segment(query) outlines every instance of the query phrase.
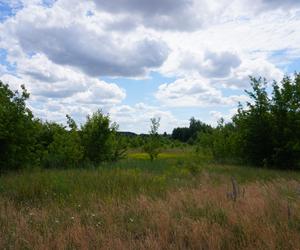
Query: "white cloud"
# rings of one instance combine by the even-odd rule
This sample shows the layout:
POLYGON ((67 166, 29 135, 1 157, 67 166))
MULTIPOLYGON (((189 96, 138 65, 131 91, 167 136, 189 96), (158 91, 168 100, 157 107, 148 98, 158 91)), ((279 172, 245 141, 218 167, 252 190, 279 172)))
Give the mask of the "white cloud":
POLYGON ((239 101, 245 101, 246 97, 243 95, 234 95, 227 97, 223 96, 221 91, 213 87, 211 83, 206 79, 199 76, 196 78, 188 78, 178 79, 172 83, 166 84, 162 84, 159 88, 156 94, 156 98, 162 103, 167 106, 172 107, 198 107, 221 106, 227 106, 235 104, 239 101))
POLYGON ((70 68, 54 64, 43 55, 37 54, 30 58, 20 58, 18 62, 18 75, 13 75, 6 73, 0 76, 1 80, 9 84, 12 89, 19 89, 20 85, 24 83, 31 95, 29 102, 31 108, 36 116, 46 120, 52 120, 61 122, 65 122, 65 115, 70 114, 76 118, 78 122, 83 122, 87 115, 99 109, 107 110, 113 106, 121 103, 126 98, 126 92, 114 83, 110 83, 88 76, 70 68))
POLYGON ((230 108, 226 113, 214 110, 210 111, 209 114, 211 118, 210 122, 209 123, 215 126, 219 124, 217 123, 221 120, 219 119, 224 119, 224 120, 226 123, 231 121, 232 117, 237 113, 237 108, 230 108))
POLYGON ((249 87, 249 76, 256 77, 263 77, 267 79, 268 81, 272 82, 273 80, 280 81, 284 75, 284 73, 278 68, 273 64, 263 59, 256 59, 252 60, 245 60, 237 69, 233 71, 233 73, 229 78, 214 82, 216 86, 217 85, 221 83, 224 87, 229 87, 245 89, 245 88, 249 87))
MULTIPOLYGON (((80 121, 84 120, 85 115, 101 108, 112 115, 127 130, 140 130, 146 133, 150 117, 158 115, 167 117, 162 122, 162 128, 175 127, 177 114, 173 114, 165 107, 216 107, 224 106, 228 110, 238 102, 247 100, 241 91, 249 85, 248 75, 263 76, 270 80, 278 80, 283 77, 285 67, 300 57, 300 36, 298 31, 300 26, 299 10, 300 4, 299 0, 232 0, 178 0, 175 5, 174 0, 117 0, 113 1, 95 0, 84 1, 64 0, 51 1, 33 0, 21 0, 4 1, 18 12, 0 24, 0 47, 7 52, 6 61, 16 69, 7 71, 6 66, 0 66, 0 79, 10 82, 12 88, 17 88, 21 83, 25 83, 32 95, 30 103, 35 114, 44 118, 62 121, 68 112, 80 121), (165 108, 150 106, 144 103, 129 106, 123 105, 127 92, 117 85, 119 76, 142 80, 151 71, 176 78, 172 83, 162 84, 154 95, 165 108), (100 80, 99 76, 110 76, 116 80, 111 83, 100 80)), ((214 108, 211 114, 216 119, 221 113, 214 108)))
POLYGON ((223 11, 224 1, 218 1, 218 3, 211 4, 211 1, 205 0, 177 0, 175 4, 173 0, 117 0, 113 1, 99 0, 93 0, 98 8, 99 11, 111 13, 117 16, 121 14, 124 15, 131 20, 128 27, 136 27, 140 25, 149 28, 157 30, 184 31, 193 31, 201 28, 211 22, 211 17, 216 16, 223 11), (131 25, 133 21, 136 25, 131 25))
POLYGON ((161 133, 166 132, 170 133, 174 127, 182 126, 185 122, 177 119, 170 111, 162 110, 161 107, 152 106, 142 103, 138 103, 132 106, 124 105, 111 108, 109 112, 113 120, 120 124, 120 130, 125 131, 134 131, 138 133, 148 133, 150 129, 150 118, 156 117, 157 118, 161 118, 159 132, 161 133))
MULTIPOLYGON (((150 37, 119 34, 110 32, 105 30, 94 22, 101 23, 101 18, 94 20, 90 20, 86 15, 78 15, 76 7, 74 11, 63 9, 61 5, 57 4, 52 8, 48 8, 38 5, 34 5, 19 11, 17 15, 4 23, 1 29, 1 46, 9 50, 15 45, 15 51, 21 51, 27 54, 41 53, 47 56, 48 59, 57 64, 71 66, 79 69, 91 76, 139 76, 147 74, 149 70, 154 69, 160 66, 168 56, 168 49, 165 43, 150 37)), ((81 7, 78 11, 81 14, 85 12, 86 8, 81 7)))
POLYGON ((181 69, 183 75, 189 75, 195 73, 200 73, 203 77, 212 78, 222 78, 230 76, 231 72, 241 64, 241 60, 239 56, 233 52, 227 51, 222 51, 218 52, 205 50, 207 51, 202 51, 198 53, 193 53, 188 51, 181 54, 178 58, 178 63, 177 65, 179 73, 181 69))

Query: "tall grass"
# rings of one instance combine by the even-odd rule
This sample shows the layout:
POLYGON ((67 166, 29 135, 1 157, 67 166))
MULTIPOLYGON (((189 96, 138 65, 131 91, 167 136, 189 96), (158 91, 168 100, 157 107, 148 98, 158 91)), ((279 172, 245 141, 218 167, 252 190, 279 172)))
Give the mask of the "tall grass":
POLYGON ((114 164, 105 164, 95 169, 56 170, 25 172, 0 176, 0 249, 300 249, 300 193, 299 173, 268 170, 233 166, 199 165, 190 159, 160 158, 155 162, 139 159, 130 159, 114 164), (232 190, 231 178, 233 175, 237 181, 240 189, 245 191, 244 195, 239 195, 235 202, 226 195, 232 190))

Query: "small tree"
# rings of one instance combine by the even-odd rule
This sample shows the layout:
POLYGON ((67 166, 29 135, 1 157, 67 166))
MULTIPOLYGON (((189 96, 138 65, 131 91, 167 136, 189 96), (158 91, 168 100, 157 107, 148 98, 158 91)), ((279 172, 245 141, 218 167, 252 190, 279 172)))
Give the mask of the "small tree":
POLYGON ((63 168, 78 167, 83 158, 84 149, 81 143, 81 139, 78 131, 77 130, 77 126, 75 121, 68 115, 66 115, 67 119, 67 123, 70 130, 66 130, 64 126, 57 124, 48 127, 53 131, 49 131, 52 133, 52 142, 48 145, 46 150, 44 153, 44 166, 47 167, 63 168))
POLYGON ((151 125, 149 133, 149 137, 147 140, 147 141, 144 146, 144 150, 149 156, 151 161, 152 161, 157 158, 159 154, 161 151, 161 144, 160 139, 158 133, 158 129, 160 125, 160 118, 151 118, 151 125))
POLYGON ((112 159, 114 142, 114 138, 116 131, 115 123, 111 125, 111 122, 109 116, 102 113, 99 109, 97 112, 93 113, 93 115, 87 117, 87 122, 82 126, 81 131, 82 142, 84 149, 84 154, 85 158, 95 164, 98 164, 104 161, 109 161, 112 159))

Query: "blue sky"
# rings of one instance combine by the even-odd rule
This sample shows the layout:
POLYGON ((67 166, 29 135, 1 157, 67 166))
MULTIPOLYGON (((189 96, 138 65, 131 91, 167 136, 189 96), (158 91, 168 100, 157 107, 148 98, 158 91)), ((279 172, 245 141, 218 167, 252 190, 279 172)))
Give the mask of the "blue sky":
POLYGON ((300 69, 300 2, 296 0, 277 1, 261 0, 177 0, 176 5, 170 0, 153 0, 150 5, 148 0, 117 0, 113 1, 97 0, 80 1, 68 0, 0 0, 0 79, 10 85, 12 89, 17 89, 24 83, 32 95, 28 104, 36 116, 43 119, 65 123, 65 115, 69 114, 80 123, 84 122, 86 116, 100 108, 120 125, 120 129, 141 133, 148 132, 150 117, 161 117, 161 131, 171 132, 174 127, 187 125, 191 116, 213 125, 223 116, 228 122, 236 110, 237 104, 248 100, 244 90, 249 87, 248 75, 262 76, 270 80, 279 80, 286 74, 292 74, 300 69))

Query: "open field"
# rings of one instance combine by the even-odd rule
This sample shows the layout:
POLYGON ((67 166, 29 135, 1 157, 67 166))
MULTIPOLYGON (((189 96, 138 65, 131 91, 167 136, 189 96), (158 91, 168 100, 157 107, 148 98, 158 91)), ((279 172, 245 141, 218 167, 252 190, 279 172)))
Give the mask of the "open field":
POLYGON ((146 159, 142 153, 129 154, 129 159, 113 164, 104 164, 97 169, 43 170, 26 171, 0 176, 0 249, 7 249, 300 249, 300 173, 279 171, 237 166, 199 164, 188 155, 166 152, 154 163, 146 159), (231 176, 237 181, 236 189, 237 193, 236 201, 234 201, 231 176))

